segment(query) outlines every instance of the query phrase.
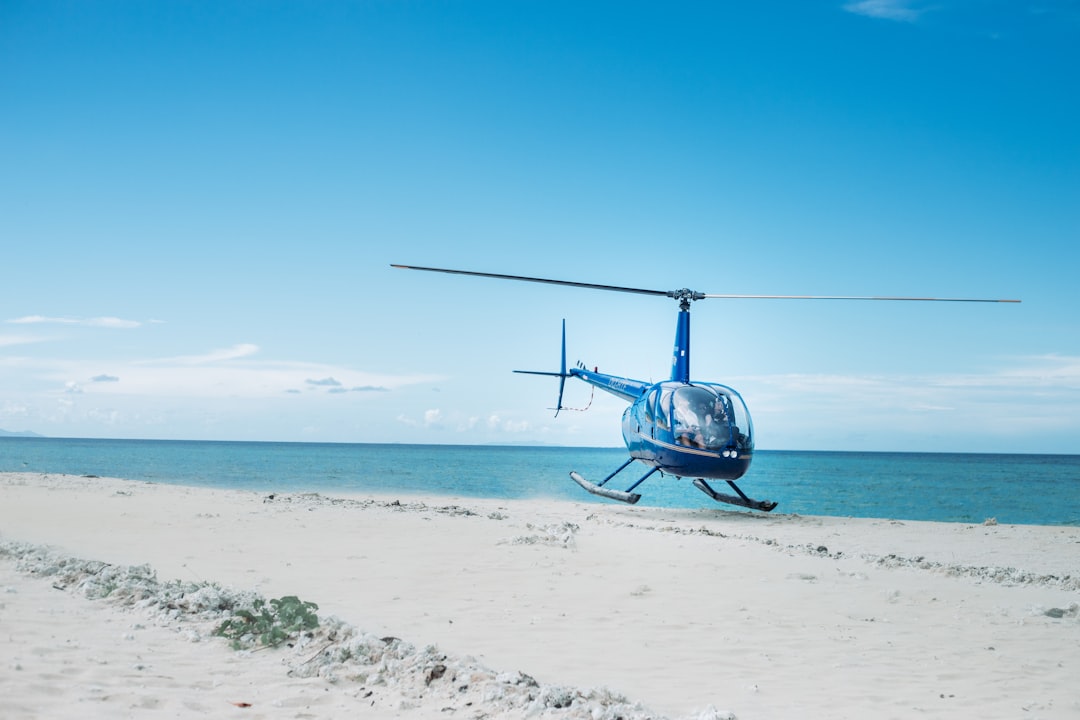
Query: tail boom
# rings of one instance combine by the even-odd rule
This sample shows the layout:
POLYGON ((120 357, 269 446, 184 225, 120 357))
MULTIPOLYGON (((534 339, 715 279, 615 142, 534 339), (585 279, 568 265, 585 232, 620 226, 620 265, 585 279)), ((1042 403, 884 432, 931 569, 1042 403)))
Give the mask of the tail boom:
POLYGON ((569 376, 578 378, 592 385, 633 403, 652 387, 651 384, 640 381, 602 373, 595 370, 590 370, 580 367, 570 369, 569 376))

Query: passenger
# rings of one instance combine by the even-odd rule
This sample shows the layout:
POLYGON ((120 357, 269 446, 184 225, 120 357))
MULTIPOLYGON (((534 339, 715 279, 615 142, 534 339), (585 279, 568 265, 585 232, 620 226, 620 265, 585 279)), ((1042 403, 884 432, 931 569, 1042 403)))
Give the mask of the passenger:
POLYGON ((691 405, 689 400, 684 393, 678 392, 673 396, 673 416, 676 441, 680 444, 693 447, 704 447, 704 439, 700 431, 701 420, 700 415, 691 405))

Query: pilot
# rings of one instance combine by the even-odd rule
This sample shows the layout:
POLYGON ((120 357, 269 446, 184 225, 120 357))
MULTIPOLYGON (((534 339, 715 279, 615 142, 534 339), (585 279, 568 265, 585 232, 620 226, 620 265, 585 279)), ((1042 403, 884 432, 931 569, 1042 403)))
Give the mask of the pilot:
POLYGON ((702 421, 700 429, 700 447, 706 447, 715 448, 727 440, 729 422, 725 403, 723 397, 717 397, 710 401, 706 401, 701 411, 702 421))
POLYGON ((712 412, 710 413, 716 421, 725 425, 728 423, 727 405, 723 397, 717 396, 713 404, 712 412))

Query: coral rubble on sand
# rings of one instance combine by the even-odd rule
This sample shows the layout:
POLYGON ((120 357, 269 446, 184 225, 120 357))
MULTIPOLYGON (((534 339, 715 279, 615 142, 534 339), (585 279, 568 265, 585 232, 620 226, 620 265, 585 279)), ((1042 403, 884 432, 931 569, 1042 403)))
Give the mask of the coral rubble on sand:
MULTIPOLYGON (((334 618, 324 618, 314 630, 301 633, 281 651, 291 677, 319 677, 330 683, 352 683, 365 703, 381 702, 403 710, 425 706, 448 710, 468 708, 482 715, 523 715, 602 720, 658 718, 656 714, 606 689, 583 689, 543 684, 523 672, 495 672, 471 658, 452 657, 431 646, 420 648, 395 637, 376 637, 334 618)), ((232 590, 211 582, 159 581, 150 565, 120 566, 67 556, 36 545, 0 541, 0 559, 13 560, 18 571, 50 580, 56 588, 144 613, 156 624, 174 627, 190 641, 202 641, 213 635, 213 628, 242 610, 250 610, 263 601, 256 592, 232 590)), ((710 718, 733 717, 710 709, 705 712, 710 718)))

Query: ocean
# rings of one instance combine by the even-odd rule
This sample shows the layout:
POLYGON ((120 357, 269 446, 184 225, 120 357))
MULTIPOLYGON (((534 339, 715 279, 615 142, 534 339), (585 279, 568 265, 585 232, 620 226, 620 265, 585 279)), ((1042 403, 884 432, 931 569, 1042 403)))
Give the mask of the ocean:
MULTIPOLYGON (((567 475, 571 469, 598 483, 626 459, 625 449, 604 448, 125 440, 0 437, 0 471, 106 476, 163 483, 276 492, 437 494, 463 497, 516 498, 545 497, 585 502, 612 503, 582 491, 567 475)), ((838 452, 757 450, 749 473, 737 483, 751 497, 778 501, 777 513, 981 523, 993 517, 998 523, 1080 525, 1080 455, 838 452)), ((733 506, 714 503, 685 479, 654 475, 636 490, 643 495, 639 505, 741 511, 733 506)), ((636 463, 611 482, 622 490, 643 474, 646 468, 636 463)))

